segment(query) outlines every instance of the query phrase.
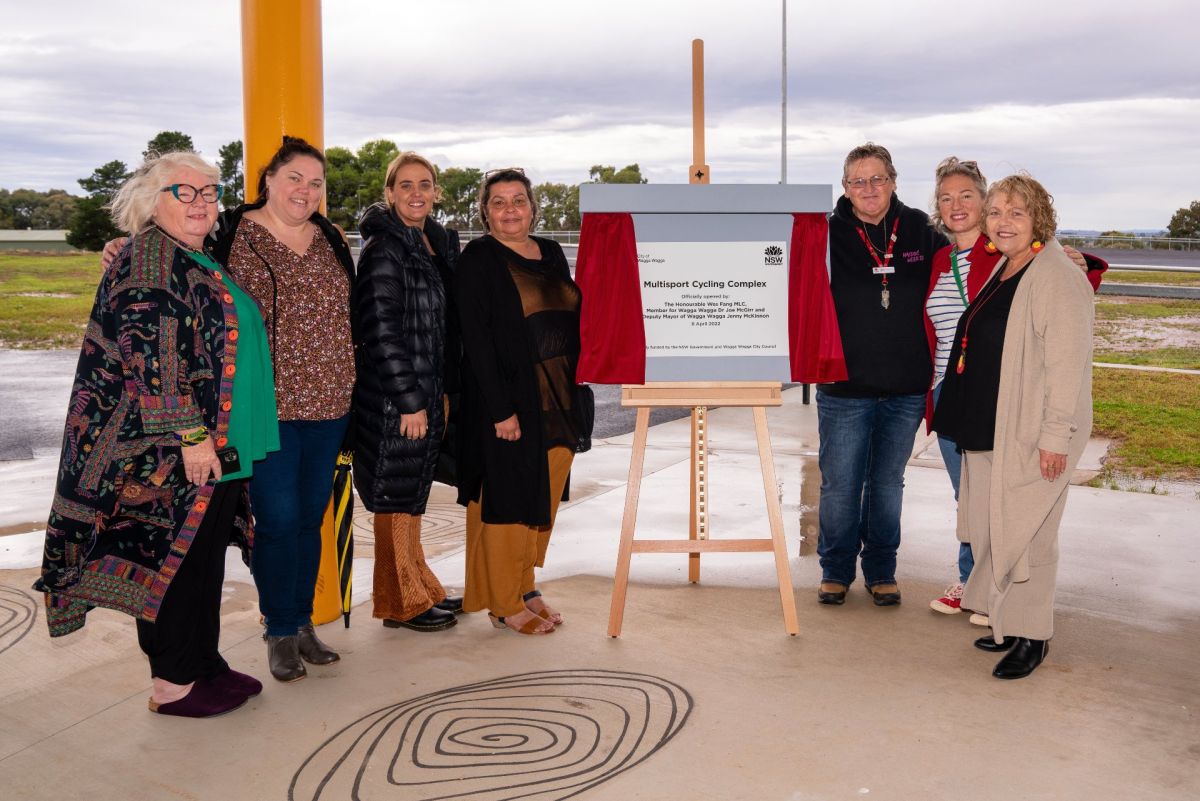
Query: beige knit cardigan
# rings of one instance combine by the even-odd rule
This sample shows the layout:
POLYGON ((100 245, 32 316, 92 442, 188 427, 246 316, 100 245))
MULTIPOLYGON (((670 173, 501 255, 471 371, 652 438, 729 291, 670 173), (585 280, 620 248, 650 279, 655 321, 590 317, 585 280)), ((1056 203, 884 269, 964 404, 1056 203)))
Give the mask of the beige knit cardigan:
MULTIPOLYGON (((966 473, 959 493, 958 539, 969 542, 964 518, 971 492, 988 492, 993 579, 998 588, 1029 579, 1029 565, 1057 562, 1057 535, 1045 532, 1034 542, 1052 509, 1066 493, 1074 469, 1088 441, 1092 424, 1091 372, 1094 293, 1082 270, 1068 258, 1058 241, 1051 239, 1030 265, 1015 293, 1006 327, 1002 356, 990 487, 970 487, 966 473), (1068 455, 1066 471, 1051 483, 1041 477, 1039 448, 1068 455)), ((994 268, 993 275, 1003 270, 1008 260, 1003 258, 994 268)))

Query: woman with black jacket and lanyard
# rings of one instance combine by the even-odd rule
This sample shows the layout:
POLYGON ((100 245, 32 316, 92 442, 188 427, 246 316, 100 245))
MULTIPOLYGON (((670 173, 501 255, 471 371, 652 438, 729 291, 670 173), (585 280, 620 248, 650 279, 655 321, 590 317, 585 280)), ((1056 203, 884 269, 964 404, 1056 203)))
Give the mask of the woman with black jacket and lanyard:
POLYGON ((925 406, 932 369, 923 323, 924 304, 934 253, 946 244, 946 238, 931 228, 926 213, 906 206, 895 195, 896 170, 887 149, 871 142, 852 149, 844 161, 843 192, 829 221, 830 283, 848 374, 847 380, 817 386, 819 461, 822 476, 818 551, 823 574, 817 598, 823 604, 841 605, 856 576, 860 554, 864 582, 876 606, 895 606, 902 600, 895 572, 901 536, 901 510, 905 468, 925 406))
POLYGON ((420 539, 421 520, 439 465, 450 407, 449 393, 457 392, 459 355, 456 315, 452 313, 452 278, 459 251, 457 232, 446 230, 429 216, 440 195, 435 165, 416 153, 404 152, 390 162, 385 179, 385 203, 376 203, 364 213, 359 228, 365 239, 359 262, 356 307, 362 341, 354 400, 355 439, 354 478, 359 498, 374 513, 375 557, 373 588, 374 615, 385 626, 427 632, 447 629, 456 623, 455 612, 462 610, 462 597, 450 598, 425 561, 420 539))

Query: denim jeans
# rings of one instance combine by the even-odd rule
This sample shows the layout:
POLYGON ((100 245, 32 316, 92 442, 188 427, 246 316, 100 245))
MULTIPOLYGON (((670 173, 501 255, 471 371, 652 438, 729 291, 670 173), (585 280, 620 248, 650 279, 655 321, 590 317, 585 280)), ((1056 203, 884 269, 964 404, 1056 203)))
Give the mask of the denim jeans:
MULTIPOLYGON (((955 501, 958 501, 962 462, 962 454, 958 451, 957 442, 939 433, 937 437, 939 449, 953 488, 955 501)), ((965 584, 974 566, 974 561, 970 544, 960 542, 958 556, 959 581, 965 584)), ((943 382, 939 382, 933 391, 933 400, 935 407, 940 397, 943 382)))
POLYGON ((905 467, 913 449, 917 428, 924 415, 925 394, 859 398, 836 397, 818 390, 819 464, 822 476, 819 510, 819 535, 818 550, 824 580, 850 585, 855 579, 857 558, 861 550, 863 576, 867 586, 895 582, 896 555, 901 539, 900 521, 905 467))
POLYGON ((255 463, 250 488, 255 523, 251 567, 259 596, 260 613, 266 618, 268 636, 294 636, 298 627, 310 622, 321 549, 321 527, 325 510, 330 500, 336 457, 344 437, 349 419, 348 415, 332 420, 303 420, 279 421, 280 450, 268 454, 265 460, 255 463))

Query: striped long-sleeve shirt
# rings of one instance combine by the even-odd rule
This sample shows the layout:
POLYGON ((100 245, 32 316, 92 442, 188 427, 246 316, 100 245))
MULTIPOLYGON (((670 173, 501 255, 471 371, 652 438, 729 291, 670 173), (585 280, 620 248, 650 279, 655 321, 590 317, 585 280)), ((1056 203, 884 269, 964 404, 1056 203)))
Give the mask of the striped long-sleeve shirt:
MULTIPOLYGON (((933 386, 937 386, 944 377, 951 348, 959 320, 967 305, 966 301, 960 292, 952 270, 939 275, 935 285, 926 302, 926 310, 933 325, 937 341, 934 357, 934 375, 933 386)), ((959 269, 959 274, 964 292, 971 267, 969 260, 970 250, 952 252, 952 260, 956 256, 959 269)))

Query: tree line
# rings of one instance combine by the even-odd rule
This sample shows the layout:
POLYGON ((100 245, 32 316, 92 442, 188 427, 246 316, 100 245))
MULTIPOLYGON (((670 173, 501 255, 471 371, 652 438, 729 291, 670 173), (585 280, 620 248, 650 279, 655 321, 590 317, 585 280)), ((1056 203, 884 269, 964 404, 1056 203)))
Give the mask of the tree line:
MULTIPOLYGON (((92 174, 77 181, 87 195, 78 197, 56 188, 46 192, 0 189, 0 229, 69 229, 67 242, 78 249, 95 250, 117 234, 105 206, 131 173, 125 163, 115 159, 95 169, 92 174)), ((389 139, 368 141, 356 150, 336 146, 326 149, 326 201, 328 218, 349 231, 355 229, 360 214, 371 204, 383 199, 383 181, 387 164, 401 151, 397 144, 389 139)), ((475 197, 484 171, 470 167, 449 167, 439 171, 443 195, 434 212, 441 223, 464 231, 481 229, 475 197)), ((538 228, 543 231, 576 230, 580 227, 579 184, 545 182, 534 186, 540 208, 538 228)), ((228 209, 244 202, 243 143, 239 139, 218 148, 218 165, 224 192, 222 203, 228 209)), ((1200 199, 1175 212, 1166 228, 1168 237, 1200 238, 1200 199)), ((592 165, 586 183, 647 183, 636 163, 619 169, 606 165, 592 165)), ((143 155, 195 149, 191 136, 178 131, 163 131, 148 141, 143 155)))
MULTIPOLYGON (((126 163, 115 159, 96 168, 90 175, 77 181, 87 195, 78 198, 58 189, 41 194, 32 190, 0 191, 0 228, 68 228, 67 242, 78 249, 97 250, 109 239, 119 235, 105 207, 131 173, 126 163)), ((327 217, 345 229, 353 230, 361 213, 371 204, 384 198, 383 185, 387 164, 401 151, 396 143, 386 139, 368 141, 355 151, 339 146, 326 149, 326 193, 327 217)), ((481 229, 475 198, 484 171, 468 167, 450 167, 439 171, 443 195, 434 212, 441 223, 462 230, 481 229)), ((579 185, 547 182, 533 187, 539 203, 539 230, 577 230, 580 226, 579 185)), ((239 139, 219 148, 218 166, 224 191, 221 204, 228 209, 244 202, 244 147, 239 139)), ((647 183, 636 163, 619 169, 606 165, 593 165, 589 171, 590 183, 647 183)), ((196 150, 191 136, 178 131, 162 131, 148 142, 142 157, 183 150, 196 150)))

